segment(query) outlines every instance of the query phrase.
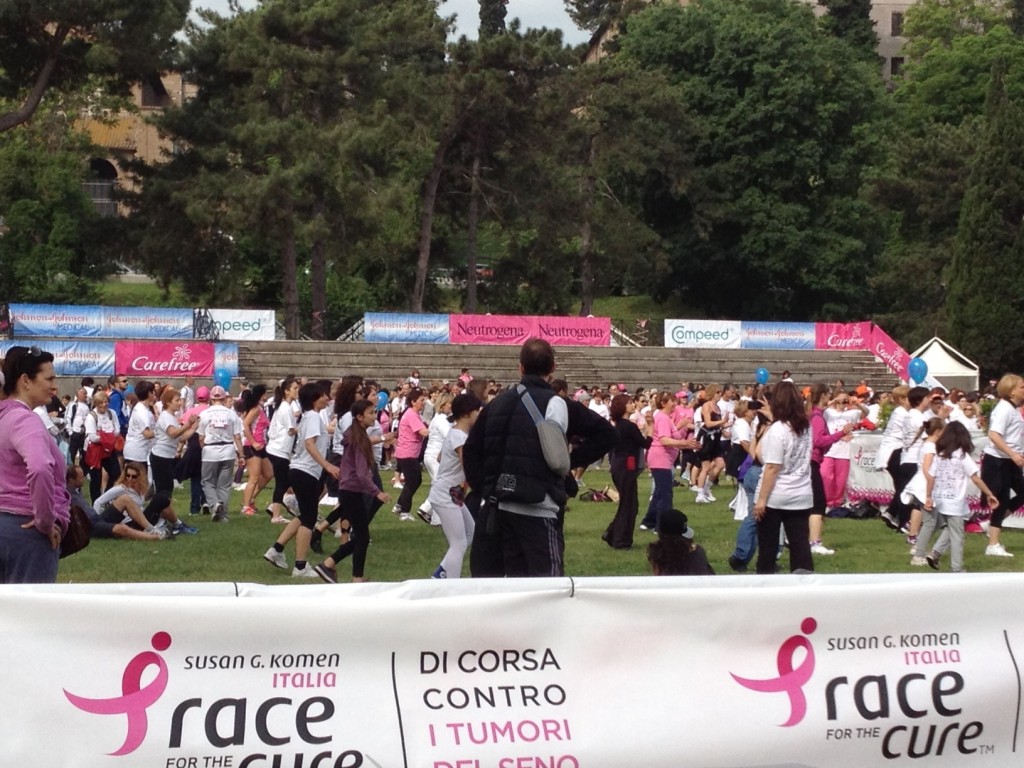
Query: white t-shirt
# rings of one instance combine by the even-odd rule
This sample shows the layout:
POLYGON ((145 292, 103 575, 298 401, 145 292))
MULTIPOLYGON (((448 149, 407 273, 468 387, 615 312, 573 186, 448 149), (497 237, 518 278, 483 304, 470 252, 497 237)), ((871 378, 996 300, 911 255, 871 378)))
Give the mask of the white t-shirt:
POLYGON ((918 464, 920 453, 925 437, 921 430, 928 416, 915 407, 909 411, 903 422, 902 440, 903 450, 901 457, 901 463, 907 463, 918 464))
POLYGON ((85 423, 86 437, 86 444, 100 441, 99 433, 103 432, 116 434, 119 430, 115 418, 108 409, 102 416, 98 411, 92 411, 87 415, 85 423))
MULTIPOLYGON (((810 509, 813 505, 813 495, 811 483, 811 454, 812 444, 810 427, 801 435, 796 435, 785 422, 775 422, 769 428, 760 441, 762 464, 780 464, 775 484, 767 500, 767 506, 775 509, 790 510, 799 510, 810 509)), ((754 498, 760 498, 760 491, 764 476, 763 473, 754 498)))
POLYGON ((343 435, 352 425, 354 419, 350 411, 342 415, 337 421, 331 441, 331 450, 340 457, 344 453, 343 444, 343 435))
POLYGON ((241 438, 243 431, 242 421, 234 410, 215 403, 201 413, 198 433, 204 442, 202 454, 202 460, 212 462, 234 460, 237 455, 237 450, 234 440, 235 435, 241 438))
POLYGON ((320 478, 323 469, 321 465, 314 460, 307 449, 306 440, 313 439, 322 459, 325 455, 329 444, 329 436, 318 412, 310 410, 303 413, 298 426, 297 440, 291 457, 290 468, 302 471, 315 478, 320 478))
MULTIPOLYGON (((830 435, 840 431, 848 423, 858 424, 863 418, 862 411, 853 408, 841 410, 830 408, 824 411, 824 416, 830 435)), ((832 445, 824 455, 832 459, 850 460, 850 441, 840 440, 832 445)))
POLYGON ((432 505, 439 504, 446 504, 450 506, 453 502, 450 493, 450 489, 465 482, 465 475, 463 466, 457 450, 463 446, 468 438, 468 434, 459 429, 451 428, 444 439, 440 451, 440 464, 436 475, 432 481, 428 499, 432 505))
POLYGON ((166 459, 173 459, 177 454, 179 442, 178 438, 170 436, 167 432, 168 426, 177 428, 181 426, 178 416, 164 410, 156 421, 155 432, 155 439, 152 449, 152 455, 166 459))
POLYGON ((877 471, 885 470, 893 452, 902 448, 902 437, 903 423, 908 411, 900 404, 892 410, 883 433, 875 459, 874 466, 877 471))
MULTIPOLYGON (((927 488, 927 477, 924 471, 924 465, 925 457, 929 455, 934 457, 936 453, 936 443, 930 440, 925 442, 921 450, 920 459, 917 471, 901 495, 901 500, 906 504, 911 503, 912 499, 916 499, 922 503, 926 500, 927 488)), ((933 458, 930 475, 935 477, 935 464, 933 458)))
POLYGON ((735 419, 732 429, 731 443, 736 444, 740 444, 744 442, 749 443, 752 439, 752 431, 751 426, 745 418, 735 419))
MULTIPOLYGON (((146 506, 145 502, 141 495, 134 490, 123 485, 114 485, 94 501, 93 507, 98 513, 102 514, 104 506, 124 495, 129 496, 138 506, 140 510, 144 510, 146 506)), ((131 516, 124 512, 121 523, 127 523, 131 521, 131 516)))
POLYGON ((279 458, 290 459, 293 445, 296 437, 288 432, 295 426, 297 421, 293 407, 294 404, 283 400, 274 413, 268 431, 268 440, 266 448, 268 453, 279 458))
POLYGON ((74 434, 79 433, 84 434, 85 428, 85 421, 89 413, 90 409, 87 403, 76 400, 69 405, 67 410, 68 418, 68 429, 70 434, 74 434))
POLYGON ((145 429, 153 430, 155 426, 155 416, 148 406, 140 402, 135 405, 128 422, 128 426, 123 453, 126 460, 147 463, 155 438, 146 438, 143 433, 145 429))
POLYGON ((604 402, 598 403, 592 399, 588 407, 606 420, 610 420, 610 412, 608 407, 604 402))
MULTIPOLYGON (((995 432, 1000 435, 1009 447, 1019 453, 1024 451, 1024 421, 1019 410, 1008 401, 1004 399, 1000 399, 991 411, 989 423, 989 432, 995 432)), ((1009 455, 997 448, 994 443, 990 442, 984 449, 984 454, 1003 459, 1010 459, 1009 455)))
POLYGON ((424 458, 436 461, 438 456, 441 452, 443 443, 445 439, 452 429, 452 425, 445 414, 438 412, 430 421, 428 428, 428 435, 424 458))
POLYGON ((932 496, 935 508, 939 513, 948 516, 968 517, 970 513, 967 502, 968 488, 971 478, 979 472, 979 468, 972 458, 960 450, 947 459, 937 456, 933 465, 935 478, 932 496))

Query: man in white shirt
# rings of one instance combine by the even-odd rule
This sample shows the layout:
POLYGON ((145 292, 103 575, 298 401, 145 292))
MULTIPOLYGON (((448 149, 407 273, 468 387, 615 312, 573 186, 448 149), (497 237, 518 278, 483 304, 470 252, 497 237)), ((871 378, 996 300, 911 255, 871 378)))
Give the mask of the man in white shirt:
POLYGON ((69 460, 71 464, 75 464, 79 454, 84 453, 85 427, 85 420, 90 410, 87 398, 87 390, 81 386, 76 392, 76 398, 68 407, 66 417, 69 435, 69 460))
POLYGON ((182 402, 181 411, 186 411, 195 406, 194 376, 186 375, 184 385, 180 391, 180 395, 182 402))

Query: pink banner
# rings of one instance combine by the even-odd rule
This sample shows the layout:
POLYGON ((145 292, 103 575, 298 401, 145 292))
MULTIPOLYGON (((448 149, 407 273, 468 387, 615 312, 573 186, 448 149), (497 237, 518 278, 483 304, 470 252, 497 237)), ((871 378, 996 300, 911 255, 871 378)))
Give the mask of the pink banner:
POLYGON ((611 346, 611 327, 610 318, 602 317, 575 317, 536 317, 537 336, 557 346, 611 346))
POLYGON ((886 365, 895 374, 904 380, 909 380, 908 368, 910 360, 910 356, 903 348, 876 325, 872 325, 871 334, 871 344, 870 351, 886 365))
POLYGON ((610 318, 584 317, 554 317, 491 315, 451 315, 449 319, 449 341, 454 344, 520 345, 529 338, 542 338, 557 346, 610 346, 611 338, 610 318))
POLYGON ((871 323, 867 322, 857 323, 817 323, 815 329, 815 348, 819 350, 866 350, 870 348, 871 334, 871 323))
POLYGON ((115 364, 117 373, 152 379, 189 376, 212 376, 215 368, 215 345, 207 342, 168 342, 118 341, 115 346, 115 364))

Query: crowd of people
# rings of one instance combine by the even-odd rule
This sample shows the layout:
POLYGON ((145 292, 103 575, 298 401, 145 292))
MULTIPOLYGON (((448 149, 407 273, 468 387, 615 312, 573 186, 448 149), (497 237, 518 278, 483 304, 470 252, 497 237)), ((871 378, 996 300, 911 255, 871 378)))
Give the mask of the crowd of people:
POLYGON ((688 485, 695 505, 715 502, 722 475, 734 478, 740 490, 730 505, 740 522, 729 567, 773 574, 786 547, 791 571, 814 571, 813 557, 835 554, 823 543, 824 519, 844 513, 852 434, 857 430, 882 429, 876 467, 891 474, 896 493, 882 520, 907 538, 913 564, 937 568, 948 551, 952 570, 963 570, 964 524, 969 517, 967 485, 974 482, 991 511, 985 555, 1012 558, 999 539, 1005 516, 1024 504, 1024 380, 1008 374, 990 392, 974 393, 902 386, 876 394, 867 384, 821 383, 799 389, 788 376, 770 386, 682 383, 676 392, 610 385, 572 389, 556 375, 555 352, 547 342, 532 338, 520 350, 521 381, 507 386, 472 376, 466 367, 452 381, 422 382, 417 370, 390 390, 361 375, 314 382, 288 375, 274 387, 246 386, 234 397, 223 386, 169 385, 115 375, 102 385, 85 377, 73 397, 58 401, 52 355, 36 347, 12 347, 3 362, 0 441, 0 565, 4 581, 52 581, 56 578, 57 552, 72 503, 88 512, 96 537, 149 541, 198 533, 173 509, 174 490, 188 484, 189 515, 209 514, 215 523, 258 514, 258 497, 270 486, 265 514, 281 530, 264 554, 265 561, 298 577, 337 583, 339 565, 350 559, 352 581, 364 581, 371 521, 395 497, 391 511, 399 521, 421 520, 442 529, 447 545, 431 577, 460 578, 467 556, 473 577, 564 576, 564 516, 567 502, 586 484, 586 470, 607 458, 618 499, 615 513, 601 537, 614 550, 632 549, 636 530, 656 535, 647 546, 652 572, 665 575, 714 573, 675 497, 688 485), (639 477, 650 473, 653 487, 639 526, 639 477), (972 435, 980 432, 989 438, 980 467, 972 460, 972 435), (328 531, 339 539, 337 548, 314 565, 310 554, 322 555, 328 531), (418 506, 414 505, 426 469, 430 490, 418 506), (241 489, 241 509, 229 509, 234 488, 241 489), (396 469, 391 488, 382 479, 382 471, 396 469), (995 400, 990 416, 983 416, 985 399, 995 400), (88 477, 90 500, 80 492, 88 477), (332 511, 318 514, 326 498, 332 511))

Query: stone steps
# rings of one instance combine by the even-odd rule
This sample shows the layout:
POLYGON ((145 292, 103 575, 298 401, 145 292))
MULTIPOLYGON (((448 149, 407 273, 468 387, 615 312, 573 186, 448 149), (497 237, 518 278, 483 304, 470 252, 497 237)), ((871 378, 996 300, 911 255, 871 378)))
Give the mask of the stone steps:
MULTIPOLYGON (((558 347, 556 351, 557 377, 565 378, 572 386, 623 383, 631 389, 641 385, 676 389, 681 382, 753 382, 756 369, 764 366, 772 373, 772 381, 778 381, 786 369, 801 386, 816 381, 833 382, 840 377, 851 387, 864 378, 876 389, 894 386, 898 379, 868 352, 674 349, 655 347, 629 348, 558 347)), ((387 344, 302 341, 239 343, 239 374, 250 380, 271 383, 289 374, 309 377, 334 379, 351 372, 374 378, 388 388, 417 369, 423 381, 455 379, 464 366, 477 378, 492 378, 504 383, 518 380, 518 347, 508 346, 387 344)))

